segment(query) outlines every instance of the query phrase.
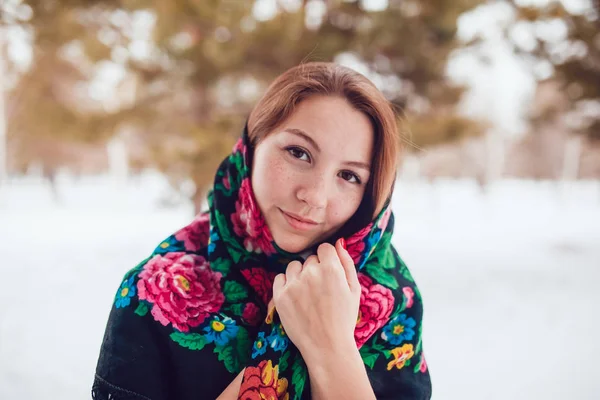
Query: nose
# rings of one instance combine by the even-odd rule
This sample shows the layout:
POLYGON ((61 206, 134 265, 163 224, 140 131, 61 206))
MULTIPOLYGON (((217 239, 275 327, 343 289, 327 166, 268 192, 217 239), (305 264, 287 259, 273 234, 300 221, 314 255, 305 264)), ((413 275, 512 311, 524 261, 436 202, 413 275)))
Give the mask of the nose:
POLYGON ((297 191, 297 198, 304 202, 312 208, 319 209, 325 208, 327 205, 328 192, 327 183, 323 176, 315 176, 313 175, 304 181, 302 185, 300 185, 297 191))

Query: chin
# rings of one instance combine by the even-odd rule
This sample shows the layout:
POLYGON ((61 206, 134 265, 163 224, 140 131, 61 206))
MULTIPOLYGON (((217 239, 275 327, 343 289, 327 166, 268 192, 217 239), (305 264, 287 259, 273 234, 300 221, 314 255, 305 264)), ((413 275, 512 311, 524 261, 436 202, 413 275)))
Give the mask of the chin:
POLYGON ((273 238, 278 247, 285 251, 289 253, 299 253, 305 250, 311 246, 312 242, 307 241, 305 238, 295 238, 289 237, 282 240, 278 240, 277 238, 273 238))

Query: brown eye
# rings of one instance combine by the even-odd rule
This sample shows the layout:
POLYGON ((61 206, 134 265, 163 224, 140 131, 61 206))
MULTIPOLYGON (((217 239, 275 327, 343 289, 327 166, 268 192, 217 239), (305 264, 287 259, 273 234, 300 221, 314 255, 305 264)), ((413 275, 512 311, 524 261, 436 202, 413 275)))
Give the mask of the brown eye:
POLYGON ((294 156, 293 157, 303 161, 310 161, 310 159, 307 152, 297 147, 290 147, 286 149, 290 155, 294 156))
POLYGON ((353 183, 360 184, 361 182, 360 178, 354 173, 350 171, 341 171, 339 174, 340 177, 345 180, 351 183, 353 183))

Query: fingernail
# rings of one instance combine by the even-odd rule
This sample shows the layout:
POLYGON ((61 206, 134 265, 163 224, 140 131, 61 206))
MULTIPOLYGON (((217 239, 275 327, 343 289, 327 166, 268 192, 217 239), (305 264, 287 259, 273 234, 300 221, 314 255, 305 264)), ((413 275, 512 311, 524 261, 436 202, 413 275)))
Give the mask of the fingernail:
POLYGON ((346 250, 347 249, 346 246, 346 242, 344 238, 340 238, 340 244, 342 247, 343 248, 346 250))

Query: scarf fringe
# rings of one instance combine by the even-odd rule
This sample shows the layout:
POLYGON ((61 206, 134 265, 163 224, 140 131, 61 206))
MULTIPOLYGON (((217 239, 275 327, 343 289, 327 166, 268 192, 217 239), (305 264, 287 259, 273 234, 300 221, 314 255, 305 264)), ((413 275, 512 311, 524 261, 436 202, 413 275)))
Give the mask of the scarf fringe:
POLYGON ((92 400, 150 400, 148 397, 123 389, 109 383, 98 377, 96 377, 92 386, 91 394, 92 400))

